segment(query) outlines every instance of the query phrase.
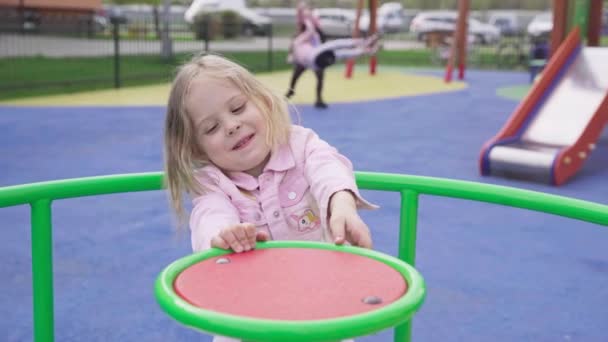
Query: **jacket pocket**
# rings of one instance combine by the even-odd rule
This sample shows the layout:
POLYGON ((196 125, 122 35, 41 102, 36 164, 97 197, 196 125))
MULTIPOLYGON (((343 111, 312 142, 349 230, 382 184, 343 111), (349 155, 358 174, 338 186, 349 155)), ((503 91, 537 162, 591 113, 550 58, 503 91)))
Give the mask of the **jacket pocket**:
POLYGON ((302 175, 280 185, 279 192, 279 201, 287 221, 291 236, 295 239, 300 240, 309 240, 318 241, 322 240, 322 224, 318 212, 318 208, 314 199, 310 191, 310 187, 306 179, 302 175))
POLYGON ((310 187, 306 179, 302 176, 289 181, 282 183, 279 187, 279 202, 282 208, 286 208, 291 207, 301 202, 308 192, 310 187))

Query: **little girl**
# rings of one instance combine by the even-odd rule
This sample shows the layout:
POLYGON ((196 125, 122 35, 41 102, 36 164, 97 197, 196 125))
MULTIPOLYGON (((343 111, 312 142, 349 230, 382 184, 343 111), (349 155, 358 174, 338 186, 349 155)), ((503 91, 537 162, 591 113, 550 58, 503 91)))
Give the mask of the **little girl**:
MULTIPOLYGON (((315 134, 312 130, 291 124, 286 100, 272 91, 241 66, 219 56, 206 55, 195 58, 180 69, 173 83, 169 99, 165 125, 165 163, 166 181, 173 207, 179 217, 184 217, 183 195, 187 192, 193 199, 193 208, 189 219, 193 251, 199 251, 212 247, 231 249, 235 252, 245 252, 255 248, 256 241, 275 240, 301 240, 326 241, 338 244, 348 243, 365 248, 372 248, 372 239, 368 228, 357 213, 358 208, 376 208, 361 197, 355 182, 352 165, 349 160, 315 134)), ((217 336, 214 341, 232 341, 217 336)))

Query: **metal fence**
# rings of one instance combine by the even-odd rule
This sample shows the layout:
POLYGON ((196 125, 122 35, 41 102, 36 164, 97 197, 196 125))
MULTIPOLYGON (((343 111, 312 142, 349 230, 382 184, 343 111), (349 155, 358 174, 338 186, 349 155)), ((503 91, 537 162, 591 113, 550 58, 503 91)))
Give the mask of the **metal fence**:
POLYGON ((267 25, 257 32, 242 31, 242 25, 235 24, 218 27, 208 21, 197 29, 180 23, 172 24, 165 28, 151 21, 138 21, 125 23, 114 22, 105 27, 92 30, 90 25, 83 21, 76 23, 59 23, 54 26, 31 28, 27 26, 3 26, 0 35, 0 92, 17 89, 32 90, 42 88, 65 87, 87 85, 93 87, 119 87, 126 83, 138 82, 163 81, 171 77, 174 67, 189 56, 206 51, 228 54, 239 52, 254 52, 262 55, 254 60, 258 65, 248 65, 255 70, 273 70, 274 52, 287 51, 289 39, 273 37, 273 25, 267 25), (163 44, 162 36, 166 33, 169 38, 169 44, 163 44))
MULTIPOLYGON (((172 77, 175 67, 194 54, 206 51, 224 54, 237 60, 255 72, 287 69, 286 56, 295 28, 294 23, 280 23, 253 27, 247 23, 215 18, 209 18, 194 26, 173 18, 166 28, 156 17, 138 17, 125 22, 109 22, 104 25, 90 16, 54 17, 37 24, 35 18, 26 18, 22 12, 17 21, 1 20, 0 29, 0 98, 31 95, 37 92, 46 93, 53 89, 64 91, 111 87, 169 81, 172 77), (170 44, 163 44, 162 36, 166 34, 170 44)), ((381 64, 442 67, 445 63, 450 48, 445 41, 446 35, 428 35, 424 37, 407 32, 384 34, 379 59, 381 64)), ((487 44, 473 40, 469 46, 467 65, 472 68, 526 69, 533 46, 531 41, 523 33, 501 37, 498 41, 487 44)))

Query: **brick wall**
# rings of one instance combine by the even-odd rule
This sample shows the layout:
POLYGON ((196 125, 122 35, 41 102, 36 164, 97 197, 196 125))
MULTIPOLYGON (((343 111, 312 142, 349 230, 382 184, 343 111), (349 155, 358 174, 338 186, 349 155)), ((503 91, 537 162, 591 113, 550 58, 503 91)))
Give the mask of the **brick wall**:
POLYGON ((102 8, 102 0, 31 0, 0 0, 0 6, 5 7, 17 7, 21 6, 31 8, 39 8, 63 10, 97 10, 102 8))

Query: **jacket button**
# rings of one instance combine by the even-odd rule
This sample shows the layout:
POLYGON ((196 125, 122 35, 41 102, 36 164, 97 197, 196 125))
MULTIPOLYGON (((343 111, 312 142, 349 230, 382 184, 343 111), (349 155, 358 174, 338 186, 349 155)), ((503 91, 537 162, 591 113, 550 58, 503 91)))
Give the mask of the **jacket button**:
POLYGON ((288 198, 291 200, 294 200, 297 196, 297 194, 296 193, 292 191, 293 192, 289 192, 288 194, 288 198))
POLYGON ((278 211, 274 211, 273 215, 275 216, 273 217, 279 217, 280 213, 278 211))

